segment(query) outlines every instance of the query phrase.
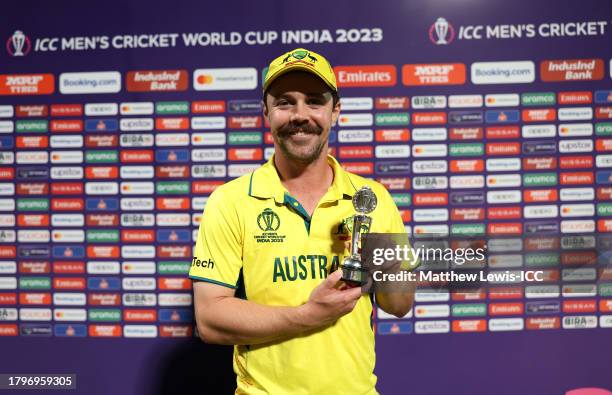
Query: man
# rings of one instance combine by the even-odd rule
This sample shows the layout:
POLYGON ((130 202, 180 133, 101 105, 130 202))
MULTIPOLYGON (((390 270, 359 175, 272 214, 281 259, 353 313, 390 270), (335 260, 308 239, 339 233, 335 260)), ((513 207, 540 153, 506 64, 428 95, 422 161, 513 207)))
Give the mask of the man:
MULTIPOLYGON (((404 226, 394 202, 382 185, 344 171, 333 157, 328 156, 328 136, 340 113, 340 106, 334 73, 324 56, 303 49, 295 49, 272 61, 264 81, 264 115, 269 122, 276 152, 267 163, 255 171, 219 187, 208 200, 199 230, 190 276, 194 281, 194 301, 198 332, 205 342, 235 345, 233 367, 237 375, 237 394, 376 394, 374 368, 374 334, 371 326, 372 310, 371 298, 358 287, 349 287, 340 280, 342 270, 336 270, 348 252, 346 243, 348 232, 345 225, 355 212, 351 200, 354 193, 364 185, 370 186, 378 198, 378 205, 372 213, 372 232, 404 233, 404 226)), ((404 293, 376 295, 378 305, 387 312, 402 317, 411 309, 412 289, 404 293)))

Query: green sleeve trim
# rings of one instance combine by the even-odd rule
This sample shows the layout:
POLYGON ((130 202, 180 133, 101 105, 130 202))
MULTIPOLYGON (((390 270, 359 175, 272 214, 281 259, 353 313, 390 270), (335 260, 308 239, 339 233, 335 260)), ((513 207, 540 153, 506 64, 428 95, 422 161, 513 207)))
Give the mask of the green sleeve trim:
POLYGON ((219 285, 233 289, 237 289, 237 286, 222 282, 206 278, 192 275, 189 275, 189 278, 196 280, 207 282, 219 285))

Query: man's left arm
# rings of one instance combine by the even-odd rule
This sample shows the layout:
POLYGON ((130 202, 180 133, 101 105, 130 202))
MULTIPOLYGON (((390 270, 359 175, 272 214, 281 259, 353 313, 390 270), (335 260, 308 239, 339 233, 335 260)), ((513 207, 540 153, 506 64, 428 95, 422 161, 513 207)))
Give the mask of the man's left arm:
MULTIPOLYGON (((414 300, 416 285, 416 281, 402 281, 395 285, 391 292, 375 292, 375 299, 377 304, 382 310, 399 318, 404 316, 411 310, 414 300)), ((383 187, 384 192, 378 193, 380 205, 385 217, 383 221, 387 222, 385 229, 381 232, 388 233, 406 233, 403 221, 399 212, 391 196, 383 187)), ((398 272, 404 270, 398 265, 394 268, 398 272)))

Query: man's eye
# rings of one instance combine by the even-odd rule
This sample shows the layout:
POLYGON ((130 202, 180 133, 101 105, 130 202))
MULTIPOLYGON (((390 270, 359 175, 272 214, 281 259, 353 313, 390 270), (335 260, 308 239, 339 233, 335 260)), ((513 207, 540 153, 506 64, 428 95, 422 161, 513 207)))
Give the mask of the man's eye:
POLYGON ((277 106, 285 106, 290 104, 287 100, 281 99, 280 101, 279 99, 276 103, 277 106))
POLYGON ((321 99, 316 99, 312 98, 314 99, 310 99, 306 102, 310 105, 321 105, 323 104, 323 100, 321 99))

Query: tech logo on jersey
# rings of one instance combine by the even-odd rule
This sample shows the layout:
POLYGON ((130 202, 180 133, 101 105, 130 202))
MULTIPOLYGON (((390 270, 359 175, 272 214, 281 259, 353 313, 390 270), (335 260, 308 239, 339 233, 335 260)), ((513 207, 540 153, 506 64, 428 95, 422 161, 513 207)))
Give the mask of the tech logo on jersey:
POLYGON ((260 235, 254 235, 254 239, 255 239, 257 243, 279 243, 284 242, 286 235, 280 235, 276 232, 279 228, 281 223, 280 218, 271 208, 266 208, 258 215, 256 221, 259 228, 263 233, 260 235))

